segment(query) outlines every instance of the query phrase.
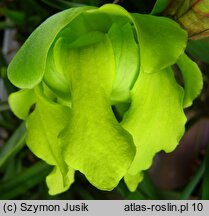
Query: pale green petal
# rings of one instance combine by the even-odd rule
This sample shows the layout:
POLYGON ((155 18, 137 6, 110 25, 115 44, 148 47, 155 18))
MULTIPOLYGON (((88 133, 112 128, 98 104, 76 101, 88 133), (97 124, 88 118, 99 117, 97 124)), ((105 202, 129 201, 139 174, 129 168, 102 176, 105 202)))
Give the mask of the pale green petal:
MULTIPOLYGON (((103 13, 98 9, 100 8, 95 8, 97 9, 85 11, 82 15, 83 17, 84 23, 88 30, 88 32, 93 31, 98 31, 103 33, 107 33, 107 32, 111 25, 111 18, 104 13, 103 13)), ((77 26, 75 26, 76 28, 77 30, 77 26)))
POLYGON ((114 83, 111 98, 114 104, 114 102, 126 101, 130 100, 130 90, 133 85, 134 81, 135 81, 139 71, 139 49, 134 37, 132 26, 128 23, 122 26, 121 26, 116 23, 114 24, 113 24, 108 33, 108 35, 110 39, 112 44, 115 57, 116 65, 116 79, 114 83))
POLYGON ((136 148, 136 155, 128 173, 132 175, 135 175, 141 171, 149 168, 156 153, 162 150, 169 152, 174 150, 184 132, 184 126, 186 119, 183 110, 183 89, 177 84, 172 70, 168 68, 158 72, 159 73, 145 73, 141 72, 137 81, 132 91, 132 103, 130 108, 125 115, 121 125, 132 134, 136 148))
POLYGON ((143 179, 143 172, 140 172, 134 175, 128 174, 125 175, 124 180, 128 188, 131 192, 133 192, 137 189, 138 185, 143 179))
POLYGON ((17 92, 10 94, 9 99, 9 104, 11 109, 16 116, 21 119, 25 120, 29 114, 30 109, 32 105, 36 102, 36 97, 34 93, 34 90, 30 90, 24 89, 26 90, 21 90, 17 92))
MULTIPOLYGON (((67 48, 77 47, 81 47, 86 45, 90 45, 99 41, 103 37, 103 33, 96 31, 88 32, 88 27, 87 19, 84 19, 84 15, 82 14, 77 17, 59 34, 60 36, 54 43, 50 49, 48 53, 46 67, 44 77, 44 81, 51 90, 58 96, 59 100, 61 99, 65 103, 69 103, 71 99, 70 85, 65 76, 65 68, 63 68, 63 61, 59 59, 64 59, 68 58, 68 53, 61 50, 63 45, 67 48), (59 53, 62 52, 62 55, 59 53)), ((70 67, 71 65, 66 66, 70 67)))
POLYGON ((45 73, 43 78, 44 82, 48 87, 50 89, 60 98, 64 100, 69 101, 71 100, 71 96, 70 87, 63 74, 59 72, 59 70, 56 65, 55 63, 55 59, 54 55, 53 48, 56 49, 57 46, 62 42, 62 38, 59 38, 54 45, 49 51, 47 58, 45 73))
POLYGON ((81 7, 79 8, 74 8, 58 13, 53 16, 49 18, 36 29, 30 36, 15 56, 9 65, 8 70, 8 77, 11 82, 16 86, 20 88, 32 88, 39 83, 42 79, 44 74, 46 61, 47 56, 49 49, 56 37, 62 29, 66 26, 76 17, 81 13, 87 10, 93 9, 95 7, 81 7))
MULTIPOLYGON (((36 104, 35 109, 32 114, 28 118, 26 123, 27 131, 26 142, 31 151, 38 157, 47 162, 48 164, 56 166, 60 170, 56 171, 62 173, 63 180, 61 185, 59 179, 59 186, 51 185, 53 187, 60 187, 60 192, 64 190, 64 188, 68 186, 69 182, 70 182, 67 176, 68 171, 68 167, 64 161, 61 153, 61 149, 58 143, 58 136, 60 132, 66 125, 70 116, 70 109, 50 101, 42 95, 40 90, 36 90, 37 100, 36 104)), ((50 190, 54 190, 51 187, 50 190)))
POLYGON ((168 18, 162 17, 158 17, 150 15, 132 14, 135 22, 136 29, 138 33, 138 37, 140 50, 141 68, 145 73, 153 73, 161 70, 175 63, 179 57, 183 52, 186 46, 187 40, 187 35, 185 31, 175 22, 168 18))
POLYGON ((128 22, 131 23, 133 23, 133 19, 130 13, 122 7, 116 4, 106 4, 104 5, 99 8, 98 7, 98 11, 103 12, 106 14, 110 16, 110 17, 114 24, 114 22, 115 22, 119 24, 124 24, 128 22))
POLYGON ((181 55, 177 62, 177 64, 181 71, 183 77, 184 83, 185 94, 184 95, 184 107, 187 107, 191 105, 193 101, 200 93, 203 86, 202 74, 197 64, 193 61, 185 54, 184 54, 182 55, 181 55))
POLYGON ((46 181, 47 185, 49 189, 49 194, 52 195, 56 195, 56 194, 64 192, 68 190, 71 185, 74 181, 74 170, 70 168, 67 174, 67 176, 66 181, 67 181, 65 185, 63 187, 63 176, 59 169, 56 167, 54 167, 53 171, 47 176, 46 181))
MULTIPOLYGON (((123 129, 116 119, 111 108, 110 97, 113 81, 115 77, 115 65, 114 56, 110 41, 106 35, 103 35, 103 40, 90 46, 85 46, 82 48, 67 49, 68 55, 68 59, 60 59, 63 63, 63 70, 65 69, 66 78, 71 83, 72 101, 72 113, 68 128, 65 129, 60 137, 62 145, 64 158, 69 166, 84 173, 88 180, 96 187, 103 190, 111 190, 116 186, 127 171, 133 159, 135 152, 135 147, 131 135, 123 129)), ((65 51, 63 45, 63 52, 61 52, 61 56, 65 51)))

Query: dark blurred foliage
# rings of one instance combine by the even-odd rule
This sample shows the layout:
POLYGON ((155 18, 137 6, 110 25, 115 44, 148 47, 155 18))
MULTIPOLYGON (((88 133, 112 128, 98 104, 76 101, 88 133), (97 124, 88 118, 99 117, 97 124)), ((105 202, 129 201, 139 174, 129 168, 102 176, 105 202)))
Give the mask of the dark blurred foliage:
MULTIPOLYGON (((116 0, 114 1, 98 0, 28 0, 0 0, 0 199, 190 199, 209 199, 209 152, 206 150, 209 142, 209 38, 195 41, 189 41, 187 49, 187 53, 192 59, 198 63, 203 73, 204 81, 204 87, 202 93, 194 103, 192 107, 186 110, 188 121, 186 125, 186 133, 177 149, 171 154, 160 153, 156 156, 152 167, 149 172, 145 172, 145 177, 135 193, 129 192, 123 181, 111 192, 100 191, 90 185, 83 175, 78 172, 76 173, 75 182, 67 192, 56 196, 49 196, 45 182, 46 175, 50 172, 51 168, 43 162, 38 160, 25 145, 25 125, 21 121, 14 117, 9 108, 7 101, 8 94, 14 91, 15 87, 11 85, 6 76, 6 69, 9 62, 18 49, 36 27, 52 14, 71 7, 86 5, 100 6, 106 3, 117 3, 124 7, 131 12, 145 13, 146 14, 151 12, 155 4, 160 1, 152 0, 116 0)), ((159 15, 167 15, 170 17, 168 5, 159 15)))

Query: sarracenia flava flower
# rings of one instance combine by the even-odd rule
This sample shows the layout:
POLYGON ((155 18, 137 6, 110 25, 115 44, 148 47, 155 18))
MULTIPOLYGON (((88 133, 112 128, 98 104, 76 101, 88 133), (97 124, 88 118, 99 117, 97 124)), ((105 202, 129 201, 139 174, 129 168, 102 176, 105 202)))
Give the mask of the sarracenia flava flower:
POLYGON ((178 24, 168 18, 129 13, 121 7, 113 4, 108 4, 99 8, 91 7, 83 7, 66 10, 53 16, 48 19, 34 31, 13 59, 8 68, 8 76, 11 82, 22 90, 10 95, 9 102, 14 113, 21 119, 26 119, 27 133, 26 142, 32 152, 47 163, 55 167, 46 179, 50 194, 56 194, 67 190, 74 180, 74 172, 77 170, 83 173, 94 186, 102 190, 111 190, 116 187, 120 180, 124 177, 126 183, 130 190, 134 191, 143 177, 143 171, 149 168, 155 154, 162 150, 169 152, 175 148, 184 132, 184 125, 186 120, 183 109, 191 105, 193 100, 200 92, 202 85, 201 74, 196 64, 189 59, 184 52, 187 40, 187 34, 178 24), (179 86, 175 78, 172 65, 177 64, 181 71, 184 82, 184 87, 179 86), (29 115, 30 107, 35 103, 35 110, 29 115), (116 113, 121 115, 122 121, 116 120, 116 113))

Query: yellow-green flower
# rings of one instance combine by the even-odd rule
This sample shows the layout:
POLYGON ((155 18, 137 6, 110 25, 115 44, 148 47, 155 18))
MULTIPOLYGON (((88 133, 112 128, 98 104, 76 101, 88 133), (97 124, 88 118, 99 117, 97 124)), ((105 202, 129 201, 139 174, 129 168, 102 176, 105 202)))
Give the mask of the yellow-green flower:
POLYGON ((8 69, 8 76, 11 82, 22 90, 10 95, 9 102, 14 113, 20 118, 26 120, 27 132, 26 142, 33 153, 54 167, 47 179, 50 194, 56 194, 67 190, 74 180, 74 174, 76 170, 81 171, 93 185, 102 190, 111 190, 116 187, 123 176, 130 190, 134 191, 143 177, 143 171, 149 168, 155 154, 162 150, 169 152, 175 148, 184 132, 185 117, 183 108, 191 105, 194 98, 199 94, 202 84, 201 74, 196 64, 189 59, 184 53, 187 40, 187 34, 178 24, 168 18, 129 13, 118 5, 108 4, 99 8, 91 7, 83 7, 66 10, 51 17, 47 20, 34 31, 11 62, 8 69), (177 83, 171 66, 177 63, 182 72, 184 80, 184 89, 177 83), (122 116, 122 122, 117 120, 112 108, 122 116), (29 115, 31 104, 35 104, 35 110, 29 115))

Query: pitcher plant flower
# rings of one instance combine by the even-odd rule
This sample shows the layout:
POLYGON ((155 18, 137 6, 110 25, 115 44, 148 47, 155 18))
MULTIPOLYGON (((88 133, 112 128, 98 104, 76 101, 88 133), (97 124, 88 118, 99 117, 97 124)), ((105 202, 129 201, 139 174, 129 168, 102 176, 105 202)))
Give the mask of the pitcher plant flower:
POLYGON ((174 21, 168 18, 127 12, 124 8, 114 4, 106 4, 99 8, 88 6, 69 9, 56 14, 49 18, 36 29, 21 48, 11 62, 8 69, 8 76, 11 82, 21 90, 10 95, 9 100, 11 108, 16 116, 26 121, 27 133, 26 142, 31 151, 38 157, 54 167, 53 171, 48 175, 46 179, 50 194, 57 194, 67 190, 73 182, 75 170, 84 174, 90 183, 99 189, 110 191, 118 185, 119 181, 123 178, 131 191, 135 190, 143 178, 143 171, 149 168, 156 153, 162 150, 169 152, 173 151, 184 133, 184 127, 186 120, 184 108, 188 107, 201 91, 202 85, 202 77, 198 66, 184 52, 187 42, 187 33, 174 21), (176 80, 173 68, 174 63, 179 66, 185 84, 181 87, 176 80), (116 117, 116 113, 121 114, 121 122, 116 117), (30 112, 32 105, 35 105, 34 111, 30 112))

